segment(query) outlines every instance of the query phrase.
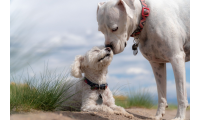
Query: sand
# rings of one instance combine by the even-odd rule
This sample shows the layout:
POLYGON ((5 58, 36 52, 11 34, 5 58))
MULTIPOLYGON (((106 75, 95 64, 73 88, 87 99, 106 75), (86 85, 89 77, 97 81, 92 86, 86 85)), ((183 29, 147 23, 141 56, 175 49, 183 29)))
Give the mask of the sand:
MULTIPOLYGON (((125 117, 121 115, 116 115, 114 114, 110 115, 105 113, 89 112, 79 112, 61 111, 50 112, 36 111, 32 111, 34 112, 18 113, 12 113, 10 117, 10 120, 130 120, 130 119, 125 117)), ((128 112, 134 115, 134 118, 132 119, 131 120, 153 120, 153 118, 156 112, 156 109, 135 108, 130 108, 132 109, 126 109, 127 111, 128 112)), ((176 110, 166 110, 165 117, 164 115, 163 120, 169 120, 175 117, 176 114, 176 110)), ((186 115, 186 120, 190 120, 190 112, 191 111, 187 110, 186 115)))

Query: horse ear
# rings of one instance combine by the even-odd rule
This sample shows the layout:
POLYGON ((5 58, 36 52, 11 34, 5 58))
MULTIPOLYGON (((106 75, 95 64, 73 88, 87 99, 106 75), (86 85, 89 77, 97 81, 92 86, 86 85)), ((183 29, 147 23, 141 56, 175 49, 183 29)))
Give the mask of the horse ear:
POLYGON ((81 78, 82 77, 82 73, 83 71, 81 69, 81 64, 84 60, 84 57, 80 55, 79 55, 75 57, 75 60, 71 67, 71 75, 77 78, 81 78))
POLYGON ((117 0, 119 1, 115 4, 120 6, 121 4, 124 8, 127 14, 130 18, 133 18, 133 12, 129 6, 123 1, 125 0, 117 0))

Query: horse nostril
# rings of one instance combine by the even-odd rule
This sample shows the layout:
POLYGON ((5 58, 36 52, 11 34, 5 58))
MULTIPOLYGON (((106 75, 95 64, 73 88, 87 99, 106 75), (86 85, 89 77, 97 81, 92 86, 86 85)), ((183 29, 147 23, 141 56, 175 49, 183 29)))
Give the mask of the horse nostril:
POLYGON ((127 44, 126 43, 125 41, 125 48, 127 44))

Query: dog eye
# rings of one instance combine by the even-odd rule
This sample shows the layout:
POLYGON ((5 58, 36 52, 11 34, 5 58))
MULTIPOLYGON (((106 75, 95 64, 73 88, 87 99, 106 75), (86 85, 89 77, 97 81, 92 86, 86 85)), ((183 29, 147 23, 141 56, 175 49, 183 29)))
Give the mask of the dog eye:
POLYGON ((117 27, 113 29, 112 28, 112 32, 114 32, 118 30, 118 27, 117 27))
POLYGON ((99 50, 94 50, 94 52, 99 52, 99 50))

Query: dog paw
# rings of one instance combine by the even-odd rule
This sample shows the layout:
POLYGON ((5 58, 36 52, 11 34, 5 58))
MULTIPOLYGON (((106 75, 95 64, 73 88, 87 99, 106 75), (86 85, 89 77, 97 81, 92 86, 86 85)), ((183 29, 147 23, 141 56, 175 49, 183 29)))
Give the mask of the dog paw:
POLYGON ((107 109, 103 111, 107 113, 110 114, 114 114, 115 112, 111 109, 107 109))
POLYGON ((158 115, 155 116, 155 120, 161 120, 164 115, 165 115, 165 111, 164 111, 158 115))
POLYGON ((125 112, 124 116, 131 119, 134 117, 132 114, 126 113, 125 112))
POLYGON ((178 105, 178 108, 177 113, 174 119, 171 120, 184 120, 185 118, 185 116, 187 105, 178 105))
POLYGON ((164 111, 158 115, 155 116, 155 120, 161 120, 164 115, 165 115, 165 111, 164 111))
POLYGON ((118 115, 122 115, 122 113, 118 111, 114 111, 114 114, 118 115))
POLYGON ((162 118, 165 114, 165 108, 169 107, 168 106, 167 103, 163 104, 162 102, 158 107, 155 118, 155 120, 161 120, 162 118))
POLYGON ((173 119, 170 120, 183 120, 185 119, 177 118, 175 118, 173 119))
POLYGON ((114 114, 119 115, 123 115, 128 118, 132 119, 134 116, 133 115, 126 112, 114 111, 114 114))
POLYGON ((153 119, 157 120, 161 120, 163 118, 160 116, 155 116, 155 118, 153 119))

